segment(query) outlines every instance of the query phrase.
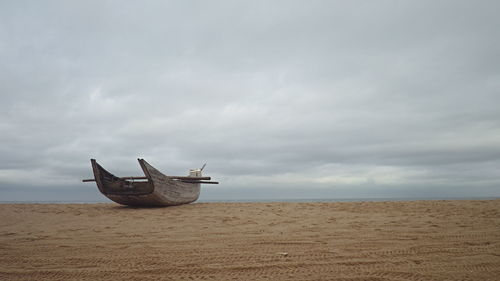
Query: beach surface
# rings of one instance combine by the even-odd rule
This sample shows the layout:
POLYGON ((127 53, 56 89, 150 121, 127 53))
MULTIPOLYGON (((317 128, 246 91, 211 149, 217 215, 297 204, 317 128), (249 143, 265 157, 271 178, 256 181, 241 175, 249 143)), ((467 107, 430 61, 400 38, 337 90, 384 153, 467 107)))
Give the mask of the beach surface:
POLYGON ((500 200, 479 200, 473 201, 353 202, 311 203, 202 203, 162 208, 130 208, 111 203, 107 204, 0 204, 0 280, 500 280, 500 200))

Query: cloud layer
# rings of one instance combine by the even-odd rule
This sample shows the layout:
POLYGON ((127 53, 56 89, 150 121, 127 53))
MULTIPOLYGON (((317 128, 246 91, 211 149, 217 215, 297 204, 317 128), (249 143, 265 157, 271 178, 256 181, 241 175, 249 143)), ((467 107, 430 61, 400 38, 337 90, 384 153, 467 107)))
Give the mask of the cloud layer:
POLYGON ((222 181, 223 185, 204 191, 208 199, 260 197, 267 192, 277 197, 368 196, 480 195, 499 196, 500 173, 500 66, 497 11, 500 5, 495 1, 411 1, 344 2, 328 1, 266 1, 248 2, 164 1, 141 3, 113 1, 48 2, 42 3, 17 1, 0 4, 0 132, 0 196, 8 200, 35 200, 42 197, 72 199, 92 197, 78 180, 90 176, 89 158, 97 158, 105 167, 119 175, 134 175, 140 172, 135 159, 141 156, 168 174, 185 174, 186 170, 208 162, 208 173, 222 181))

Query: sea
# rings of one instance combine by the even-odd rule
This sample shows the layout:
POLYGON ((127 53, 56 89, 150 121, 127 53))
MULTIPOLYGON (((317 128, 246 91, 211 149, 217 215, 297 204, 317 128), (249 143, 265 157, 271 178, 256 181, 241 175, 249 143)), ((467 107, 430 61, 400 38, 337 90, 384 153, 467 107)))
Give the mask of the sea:
MULTIPOLYGON (((261 203, 280 202, 293 202, 297 203, 304 202, 304 203, 311 202, 375 202, 398 201, 406 201, 451 200, 491 200, 500 199, 500 197, 409 197, 387 198, 382 197, 380 198, 306 198, 284 198, 262 199, 200 199, 192 204, 201 203, 256 203, 263 202, 261 203)), ((75 200, 37 201, 0 201, 0 204, 85 204, 108 203, 113 202, 104 198, 101 200, 91 200, 87 201, 75 200)))

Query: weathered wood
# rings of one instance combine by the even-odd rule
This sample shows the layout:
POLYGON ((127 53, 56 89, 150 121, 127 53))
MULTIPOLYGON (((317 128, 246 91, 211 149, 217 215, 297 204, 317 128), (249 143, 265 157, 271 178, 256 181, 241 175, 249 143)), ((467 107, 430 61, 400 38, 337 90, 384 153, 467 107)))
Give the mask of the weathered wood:
POLYGON ((192 183, 207 184, 219 184, 219 182, 211 181, 193 181, 183 180, 179 180, 185 183, 192 183))
MULTIPOLYGON (((138 159, 140 165, 144 173, 149 179, 154 188, 152 195, 158 203, 160 205, 164 206, 185 204, 193 202, 197 200, 200 194, 200 184, 183 183, 179 180, 174 180, 165 175, 145 161, 144 159, 138 159)), ((188 174, 191 176, 201 177, 201 171, 197 170, 193 170, 188 174)))
MULTIPOLYGON (((145 177, 118 177, 118 179, 123 180, 146 180, 149 178, 145 177)), ((83 179, 82 182, 93 182, 96 180, 94 179, 83 179)))
POLYGON ((167 176, 162 173, 150 165, 143 159, 138 159, 140 165, 146 177, 117 177, 107 171, 97 163, 95 159, 91 159, 91 162, 94 174, 94 179, 86 179, 82 181, 86 182, 95 181, 100 192, 109 199, 117 203, 125 205, 146 206, 167 206, 185 204, 193 202, 197 200, 200 194, 200 184, 217 184, 217 182, 204 181, 212 179, 209 177, 203 177, 201 169, 190 170, 189 176, 185 177, 175 176, 167 176), (142 179, 147 181, 134 181, 134 179, 142 179))
MULTIPOLYGON (((168 178, 178 180, 209 180, 212 178, 210 177, 197 177, 179 176, 165 176, 168 178)), ((120 180, 146 180, 149 178, 145 177, 119 177, 120 180)), ((82 182, 93 182, 96 180, 94 179, 83 179, 82 182)))
POLYGON ((171 179, 186 180, 211 180, 211 177, 198 177, 182 176, 166 176, 166 177, 171 179))

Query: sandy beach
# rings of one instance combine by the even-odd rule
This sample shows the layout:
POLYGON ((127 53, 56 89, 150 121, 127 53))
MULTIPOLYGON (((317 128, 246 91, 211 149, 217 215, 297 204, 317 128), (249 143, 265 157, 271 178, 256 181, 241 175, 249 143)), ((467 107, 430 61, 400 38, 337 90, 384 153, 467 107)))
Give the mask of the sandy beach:
POLYGON ((114 204, 0 204, 0 280, 500 280, 500 200, 476 201, 355 202, 329 203, 198 203, 174 207, 145 209, 124 207, 114 204))

